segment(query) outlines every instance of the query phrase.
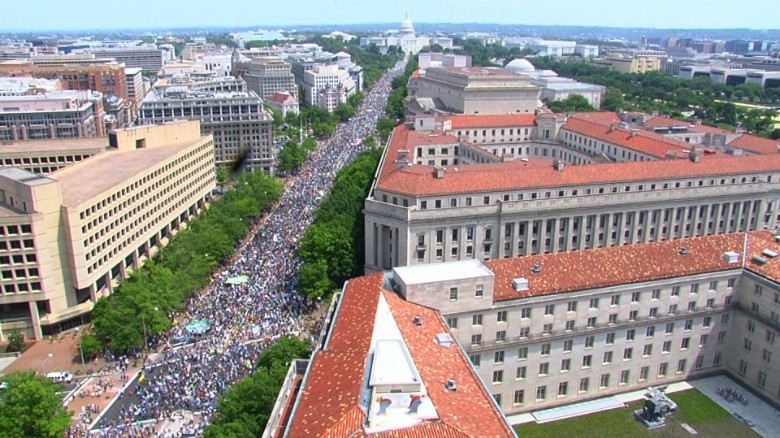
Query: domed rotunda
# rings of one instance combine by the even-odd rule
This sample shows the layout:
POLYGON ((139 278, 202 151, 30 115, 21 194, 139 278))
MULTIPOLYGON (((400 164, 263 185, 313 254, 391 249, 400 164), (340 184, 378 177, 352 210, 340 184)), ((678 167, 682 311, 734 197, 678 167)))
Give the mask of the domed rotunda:
POLYGON ((518 73, 532 72, 536 70, 533 64, 525 59, 519 58, 511 61, 504 67, 508 70, 518 73))

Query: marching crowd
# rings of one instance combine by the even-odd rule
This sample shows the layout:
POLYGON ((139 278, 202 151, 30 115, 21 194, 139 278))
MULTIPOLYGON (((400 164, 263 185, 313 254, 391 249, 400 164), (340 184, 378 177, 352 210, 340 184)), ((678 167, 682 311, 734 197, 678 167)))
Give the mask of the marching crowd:
MULTIPOLYGON (((196 343, 181 347, 164 349, 153 363, 148 363, 137 378, 120 390, 119 397, 96 425, 92 436, 114 437, 125 436, 148 436, 152 428, 137 423, 146 420, 164 421, 181 409, 202 412, 203 419, 187 431, 199 435, 216 406, 216 401, 226 388, 249 373, 261 352, 282 335, 304 335, 300 320, 312 307, 296 289, 295 278, 301 263, 293 253, 322 198, 329 193, 337 172, 365 149, 364 138, 374 133, 377 120, 383 113, 394 77, 403 73, 405 63, 401 61, 374 84, 352 119, 340 126, 318 151, 314 152, 251 239, 223 270, 214 275, 206 291, 193 297, 167 337, 168 341, 186 336, 186 324, 193 321, 206 321, 210 327, 209 331, 195 339, 196 343)), ((170 436, 171 431, 157 430, 158 436, 170 436)))

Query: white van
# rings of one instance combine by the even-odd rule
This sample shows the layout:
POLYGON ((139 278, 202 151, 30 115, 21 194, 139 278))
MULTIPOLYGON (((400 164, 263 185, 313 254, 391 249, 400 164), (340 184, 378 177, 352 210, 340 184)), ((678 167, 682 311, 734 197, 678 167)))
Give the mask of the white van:
POLYGON ((73 379, 73 375, 67 372, 49 372, 46 377, 55 383, 70 383, 73 379))

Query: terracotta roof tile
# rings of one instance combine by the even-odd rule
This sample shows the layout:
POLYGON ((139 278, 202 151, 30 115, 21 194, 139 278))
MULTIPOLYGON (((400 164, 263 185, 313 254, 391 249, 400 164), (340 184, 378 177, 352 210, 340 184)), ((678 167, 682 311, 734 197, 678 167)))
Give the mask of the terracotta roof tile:
POLYGON ((384 291, 384 295, 392 312, 416 366, 442 422, 462 433, 456 435, 450 434, 440 436, 457 436, 510 437, 515 435, 507 423, 463 351, 456 344, 448 348, 437 344, 434 339, 438 333, 449 333, 449 329, 437 311, 404 300, 394 292, 384 291), (449 378, 455 378, 457 386, 457 391, 449 391, 444 388, 449 378), (421 315, 423 324, 419 327, 412 322, 415 315, 421 315))
POLYGON ((477 128, 499 128, 523 126, 535 126, 535 116, 532 114, 507 114, 505 115, 459 115, 450 117, 452 129, 477 128))
POLYGON ((655 280, 742 268, 741 263, 728 264, 723 257, 723 252, 732 251, 742 254, 745 240, 745 233, 736 233, 623 246, 487 261, 486 265, 495 275, 494 300, 499 301, 510 300, 655 280), (516 292, 512 286, 512 279, 525 278, 529 280, 529 290, 516 292), (531 271, 534 265, 541 266, 541 272, 536 274, 531 271), (680 255, 679 250, 683 247, 687 247, 687 255, 680 255))
POLYGON ((561 129, 566 130, 585 136, 594 138, 612 144, 617 145, 659 158, 665 158, 668 153, 684 154, 691 148, 690 144, 672 139, 644 130, 631 131, 623 128, 617 128, 613 130, 610 126, 596 122, 572 117, 565 122, 561 129))
POLYGON ((744 134, 739 137, 728 144, 730 147, 742 149, 759 154, 778 154, 780 151, 780 140, 774 140, 755 136, 748 134, 744 134))
POLYGON ((584 112, 580 113, 575 113, 571 115, 570 119, 572 118, 591 122, 607 126, 614 124, 619 124, 621 121, 620 117, 614 112, 584 112))
POLYGON ((762 253, 766 248, 776 253, 780 253, 780 244, 771 232, 767 231, 749 233, 748 242, 748 249, 745 268, 757 274, 776 282, 780 282, 780 257, 770 257, 762 253), (768 261, 762 265, 751 258, 755 255, 760 256, 768 261))
POLYGON ((377 185, 380 190, 415 196, 427 196, 460 193, 501 191, 523 189, 585 185, 600 183, 617 183, 633 181, 673 179, 692 177, 738 175, 753 172, 776 171, 780 166, 780 154, 765 156, 732 156, 726 155, 702 156, 700 162, 694 163, 686 159, 580 165, 567 166, 563 172, 556 171, 546 160, 513 161, 501 163, 452 166, 447 166, 444 178, 438 179, 434 177, 432 166, 416 165, 396 170, 394 163, 399 149, 410 149, 416 145, 432 141, 458 143, 454 137, 446 136, 427 138, 401 125, 394 130, 377 185))
POLYGON ((290 423, 290 437, 337 437, 348 436, 361 428, 365 420, 365 415, 359 406, 366 366, 366 359, 370 348, 374 319, 371 315, 375 314, 379 299, 377 291, 381 288, 384 274, 379 273, 350 280, 345 290, 327 350, 317 351, 313 356, 311 366, 300 392, 298 406, 290 423))

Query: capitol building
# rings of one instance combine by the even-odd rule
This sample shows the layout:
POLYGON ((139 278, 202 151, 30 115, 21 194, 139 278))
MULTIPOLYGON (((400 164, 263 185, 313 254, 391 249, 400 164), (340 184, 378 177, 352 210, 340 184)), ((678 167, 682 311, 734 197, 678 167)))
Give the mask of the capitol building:
POLYGON ((418 54, 422 48, 436 44, 440 45, 444 48, 452 48, 452 39, 448 37, 439 37, 417 36, 413 25, 407 14, 402 23, 399 31, 388 31, 386 35, 369 37, 362 37, 360 41, 360 46, 366 48, 372 45, 376 45, 383 52, 393 46, 399 47, 406 54, 418 54))

